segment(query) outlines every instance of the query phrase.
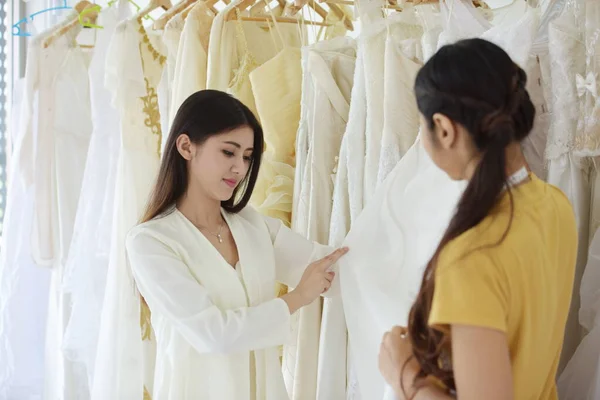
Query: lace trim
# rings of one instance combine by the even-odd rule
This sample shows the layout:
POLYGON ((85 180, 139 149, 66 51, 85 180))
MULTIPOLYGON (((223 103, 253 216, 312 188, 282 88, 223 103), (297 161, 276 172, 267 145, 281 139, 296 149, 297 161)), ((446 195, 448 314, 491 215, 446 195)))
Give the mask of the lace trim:
POLYGON ((142 36, 142 41, 146 46, 152 55, 154 60, 159 62, 162 67, 166 61, 166 56, 162 55, 152 44, 146 31, 143 25, 141 18, 138 18, 137 21, 139 25, 138 31, 142 36))
POLYGON ((147 78, 144 78, 146 86, 146 91, 147 95, 140 98, 144 104, 143 111, 146 115, 144 122, 146 127, 150 128, 152 134, 158 136, 157 145, 157 153, 161 155, 162 131, 160 121, 161 117, 160 114, 157 94, 156 89, 151 86, 147 78))
POLYGON ((245 80, 253 69, 258 66, 258 64, 251 53, 249 52, 246 39, 243 29, 240 12, 236 7, 236 37, 243 50, 244 54, 242 61, 238 67, 233 72, 233 77, 228 87, 235 93, 239 92, 245 80))

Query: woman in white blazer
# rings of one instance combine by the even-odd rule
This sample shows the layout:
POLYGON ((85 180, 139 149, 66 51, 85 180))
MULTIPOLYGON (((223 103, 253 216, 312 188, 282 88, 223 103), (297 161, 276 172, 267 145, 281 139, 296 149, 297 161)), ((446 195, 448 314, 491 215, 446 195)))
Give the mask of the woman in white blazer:
POLYGON ((157 346, 156 363, 152 399, 159 400, 288 400, 281 372, 278 346, 284 344, 290 333, 290 315, 330 290, 334 278, 333 265, 348 249, 335 250, 310 242, 290 230, 279 221, 261 215, 247 205, 257 178, 264 144, 262 130, 256 118, 246 106, 226 93, 207 90, 192 94, 181 106, 175 118, 166 145, 157 181, 141 224, 130 232, 127 239, 127 253, 138 290, 150 309, 157 346), (296 288, 282 297, 275 298, 275 281, 296 288))

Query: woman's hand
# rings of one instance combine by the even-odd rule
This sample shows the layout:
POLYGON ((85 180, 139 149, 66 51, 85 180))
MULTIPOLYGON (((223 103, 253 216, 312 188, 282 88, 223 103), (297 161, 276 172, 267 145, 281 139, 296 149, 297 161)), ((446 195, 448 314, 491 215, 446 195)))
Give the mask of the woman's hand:
POLYGON ((330 287, 335 275, 330 269, 342 256, 348 252, 348 248, 342 248, 337 250, 325 257, 312 263, 306 268, 298 285, 294 290, 281 297, 287 303, 291 313, 293 313, 298 309, 311 303, 322 294, 326 292, 330 287))
POLYGON ((300 295, 303 300, 303 305, 307 305, 311 303, 330 288, 332 282, 335 276, 334 272, 330 271, 331 268, 342 256, 348 252, 348 248, 342 248, 337 250, 325 257, 312 263, 306 268, 298 285, 295 290, 300 295))
POLYGON ((380 348, 379 357, 379 368, 382 375, 388 384, 393 388, 398 400, 410 399, 414 393, 413 382, 418 370, 418 366, 416 360, 412 356, 412 348, 406 328, 396 326, 390 331, 384 334, 380 348))

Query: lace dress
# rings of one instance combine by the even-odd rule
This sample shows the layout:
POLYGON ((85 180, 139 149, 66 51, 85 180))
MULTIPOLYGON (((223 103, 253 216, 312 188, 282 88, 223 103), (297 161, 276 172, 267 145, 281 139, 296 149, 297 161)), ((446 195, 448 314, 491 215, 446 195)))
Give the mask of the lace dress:
POLYGON ((580 113, 580 104, 578 94, 576 76, 585 74, 585 46, 578 25, 581 10, 573 2, 563 1, 560 14, 549 25, 548 31, 550 68, 551 72, 551 108, 552 112, 551 123, 547 141, 546 156, 548 163, 547 181, 561 189, 571 201, 577 221, 579 240, 583 245, 579 246, 571 308, 565 331, 565 338, 559 371, 571 357, 580 341, 582 332, 577 318, 580 302, 578 292, 587 256, 587 245, 589 241, 589 226, 591 187, 590 182, 591 159, 579 157, 572 153, 575 141, 580 113))
POLYGON ((585 1, 577 3, 568 2, 556 28, 565 31, 567 21, 577 21, 581 40, 576 43, 567 35, 554 36, 560 40, 558 46, 585 51, 584 65, 576 64, 578 69, 573 68, 572 61, 565 65, 565 60, 555 59, 555 66, 563 66, 561 72, 567 72, 570 76, 569 85, 557 85, 556 89, 569 90, 571 98, 575 97, 579 99, 578 115, 576 107, 570 108, 571 114, 567 115, 572 123, 569 127, 574 134, 572 154, 560 157, 579 161, 581 168, 572 167, 571 177, 576 173, 574 183, 568 186, 566 179, 561 182, 574 205, 580 231, 580 247, 573 298, 563 351, 563 362, 568 362, 558 380, 558 390, 562 400, 589 400, 598 398, 600 394, 600 321, 597 317, 600 309, 598 298, 598 257, 600 253, 598 229, 600 225, 600 197, 598 193, 600 186, 600 174, 594 159, 593 164, 579 157, 598 156, 598 136, 600 132, 598 124, 598 104, 597 83, 599 68, 599 47, 600 27, 598 17, 600 10, 597 2, 585 1), (594 236, 587 253, 588 234, 594 236), (585 212, 589 206, 589 216, 585 212))

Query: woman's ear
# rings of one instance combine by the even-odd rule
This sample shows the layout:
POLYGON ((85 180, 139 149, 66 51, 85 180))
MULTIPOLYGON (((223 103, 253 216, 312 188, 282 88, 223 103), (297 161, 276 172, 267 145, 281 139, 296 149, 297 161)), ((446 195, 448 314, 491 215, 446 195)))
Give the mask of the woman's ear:
POLYGON ((452 147, 456 142, 458 133, 454 122, 444 114, 437 113, 432 116, 434 127, 434 135, 436 136, 437 142, 443 149, 448 149, 452 147))
POLYGON ((187 134, 180 134, 176 141, 176 146, 178 151, 183 158, 188 161, 191 161, 195 154, 195 147, 187 134))

